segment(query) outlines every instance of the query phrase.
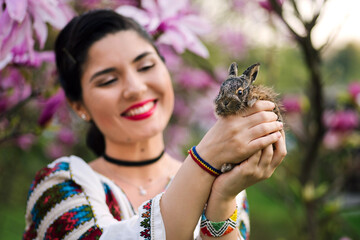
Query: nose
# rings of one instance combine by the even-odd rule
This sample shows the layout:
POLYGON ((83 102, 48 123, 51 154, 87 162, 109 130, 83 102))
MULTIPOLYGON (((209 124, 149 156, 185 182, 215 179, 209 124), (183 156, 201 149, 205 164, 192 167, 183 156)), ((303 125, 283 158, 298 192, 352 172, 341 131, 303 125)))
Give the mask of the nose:
POLYGON ((126 79, 125 81, 126 83, 124 87, 123 93, 123 97, 126 99, 131 100, 135 100, 141 97, 143 93, 145 93, 147 90, 148 89, 145 79, 141 78, 138 74, 129 72, 129 73, 126 74, 126 79))

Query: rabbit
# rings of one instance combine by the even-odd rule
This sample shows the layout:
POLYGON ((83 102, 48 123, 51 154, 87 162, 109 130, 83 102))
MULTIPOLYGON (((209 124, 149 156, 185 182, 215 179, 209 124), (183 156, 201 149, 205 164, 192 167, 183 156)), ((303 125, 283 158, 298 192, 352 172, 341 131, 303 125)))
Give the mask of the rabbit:
MULTIPOLYGON (((258 100, 267 100, 275 103, 275 107, 273 111, 278 115, 278 121, 283 121, 281 114, 281 108, 277 98, 278 94, 274 92, 271 88, 259 85, 253 85, 259 72, 260 67, 259 63, 254 64, 249 67, 238 77, 238 66, 236 62, 234 62, 229 66, 228 77, 221 85, 218 96, 215 99, 215 111, 217 116, 224 117, 241 113, 247 108, 252 106, 258 100)), ((234 166, 233 164, 224 164, 221 168, 221 172, 229 172, 234 166)))

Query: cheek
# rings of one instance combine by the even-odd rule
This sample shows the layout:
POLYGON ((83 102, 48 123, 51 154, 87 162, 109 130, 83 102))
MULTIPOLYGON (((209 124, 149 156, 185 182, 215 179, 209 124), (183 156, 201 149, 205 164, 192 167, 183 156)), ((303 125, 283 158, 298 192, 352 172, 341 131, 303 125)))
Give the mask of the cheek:
POLYGON ((110 101, 107 97, 106 99, 105 96, 111 96, 108 94, 98 94, 95 93, 91 94, 87 95, 89 96, 84 96, 84 101, 88 111, 93 121, 99 126, 107 125, 111 124, 111 116, 114 115, 114 111, 116 110, 115 106, 112 105, 114 101, 110 101))

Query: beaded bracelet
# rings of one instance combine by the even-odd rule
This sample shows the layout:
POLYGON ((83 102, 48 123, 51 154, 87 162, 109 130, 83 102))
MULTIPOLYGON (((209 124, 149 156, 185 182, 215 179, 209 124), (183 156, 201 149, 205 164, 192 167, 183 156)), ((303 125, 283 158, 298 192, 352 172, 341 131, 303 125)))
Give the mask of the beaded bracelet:
POLYGON ((202 233, 207 236, 216 237, 220 237, 225 235, 231 232, 235 229, 236 229, 237 213, 237 209, 235 209, 235 210, 231 217, 228 219, 224 221, 218 222, 213 222, 207 219, 203 211, 200 227, 202 233))
POLYGON ((221 171, 217 169, 210 165, 210 164, 200 157, 201 156, 197 153, 196 148, 194 145, 188 152, 194 161, 203 169, 209 173, 214 176, 219 176, 221 173, 221 171))

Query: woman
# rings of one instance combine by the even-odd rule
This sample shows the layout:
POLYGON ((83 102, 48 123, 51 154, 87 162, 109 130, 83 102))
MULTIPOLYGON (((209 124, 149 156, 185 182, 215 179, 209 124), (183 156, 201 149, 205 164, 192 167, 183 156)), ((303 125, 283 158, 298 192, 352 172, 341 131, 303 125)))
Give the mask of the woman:
POLYGON ((38 172, 31 186, 28 199, 24 239, 43 238, 100 239, 191 239, 195 238, 210 239, 217 237, 224 239, 245 239, 249 228, 244 189, 271 176, 286 154, 282 124, 276 121, 277 117, 272 111, 274 103, 259 101, 243 115, 219 119, 195 148, 191 149, 182 164, 164 152, 163 132, 170 118, 173 109, 174 97, 170 76, 161 56, 147 33, 134 21, 109 10, 97 10, 75 17, 59 34, 55 46, 57 66, 61 83, 71 107, 82 119, 92 125, 87 143, 99 156, 88 164, 76 156, 62 157, 38 172), (219 175, 218 169, 225 163, 241 163, 228 173, 219 175), (221 225, 222 231, 215 228, 221 225), (199 223, 201 217, 201 232, 199 223))

